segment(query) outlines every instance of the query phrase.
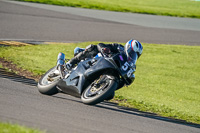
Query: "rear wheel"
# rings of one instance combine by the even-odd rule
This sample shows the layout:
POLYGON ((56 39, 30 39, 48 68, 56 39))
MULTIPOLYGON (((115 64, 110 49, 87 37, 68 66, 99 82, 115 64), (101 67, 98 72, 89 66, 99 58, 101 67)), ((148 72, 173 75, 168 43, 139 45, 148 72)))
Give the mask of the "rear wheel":
POLYGON ((56 86, 60 79, 60 75, 51 76, 50 78, 50 75, 54 75, 54 73, 56 69, 56 67, 54 67, 52 68, 41 77, 39 81, 37 86, 40 93, 47 95, 53 95, 57 93, 58 93, 58 88, 57 90, 56 86))
POLYGON ((86 88, 82 94, 81 99, 83 102, 83 103, 87 104, 92 105, 99 103, 108 98, 113 94, 116 89, 118 85, 114 76, 104 74, 102 75, 94 81, 86 88))

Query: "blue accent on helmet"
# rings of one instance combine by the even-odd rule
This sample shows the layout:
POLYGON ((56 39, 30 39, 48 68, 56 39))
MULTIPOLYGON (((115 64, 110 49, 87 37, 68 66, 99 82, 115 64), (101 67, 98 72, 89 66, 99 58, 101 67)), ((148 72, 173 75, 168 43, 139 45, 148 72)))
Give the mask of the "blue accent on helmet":
POLYGON ((138 41, 136 42, 139 44, 139 48, 142 49, 143 49, 143 48, 140 42, 138 41))

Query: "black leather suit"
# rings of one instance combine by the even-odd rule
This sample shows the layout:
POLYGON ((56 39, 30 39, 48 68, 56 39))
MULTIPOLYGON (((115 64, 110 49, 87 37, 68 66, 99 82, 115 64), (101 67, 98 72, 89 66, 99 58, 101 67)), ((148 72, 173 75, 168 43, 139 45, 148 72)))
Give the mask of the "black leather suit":
POLYGON ((80 61, 86 59, 84 58, 89 58, 94 57, 100 52, 104 53, 103 52, 103 49, 106 48, 111 49, 109 50, 113 53, 117 53, 120 52, 119 49, 123 49, 124 47, 123 45, 114 43, 115 44, 109 44, 99 43, 98 45, 94 45, 92 44, 86 47, 85 51, 83 51, 78 54, 70 60, 70 64, 72 64, 72 66, 80 62, 80 61))

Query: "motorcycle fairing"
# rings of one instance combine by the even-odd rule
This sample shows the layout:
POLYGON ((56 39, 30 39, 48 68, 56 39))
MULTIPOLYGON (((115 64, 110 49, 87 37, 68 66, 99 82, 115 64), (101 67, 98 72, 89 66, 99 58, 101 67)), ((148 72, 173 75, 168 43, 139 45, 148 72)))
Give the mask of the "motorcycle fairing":
POLYGON ((86 79, 88 79, 91 77, 98 76, 97 74, 104 71, 105 70, 112 69, 116 69, 114 65, 110 62, 104 58, 100 57, 99 58, 91 59, 89 59, 85 61, 80 62, 74 70, 73 69, 69 76, 69 77, 66 78, 61 80, 57 85, 59 89, 60 89, 64 92, 71 95, 78 97, 80 97, 85 88, 84 88, 86 84, 86 79))
POLYGON ((103 70, 110 69, 116 69, 116 67, 111 62, 106 59, 102 57, 98 58, 96 60, 93 64, 92 66, 91 64, 91 67, 85 71, 84 75, 85 77, 89 77, 89 76, 93 75, 98 72, 103 72, 103 70))

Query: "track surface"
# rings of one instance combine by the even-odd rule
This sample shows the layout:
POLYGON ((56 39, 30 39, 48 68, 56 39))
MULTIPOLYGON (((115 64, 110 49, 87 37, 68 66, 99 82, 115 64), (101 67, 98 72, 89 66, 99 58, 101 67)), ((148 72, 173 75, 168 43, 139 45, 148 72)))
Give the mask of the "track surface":
POLYGON ((40 4, 29 4, 31 3, 18 4, 22 2, 7 2, 0 0, 0 15, 1 19, 0 24, 0 39, 19 39, 47 41, 104 41, 125 42, 130 39, 134 38, 142 42, 153 43, 177 44, 196 45, 200 45, 200 19, 179 18, 171 17, 165 17, 148 15, 144 15, 125 13, 120 13, 91 10, 71 8, 56 6, 51 6, 40 4))
POLYGON ((106 133, 110 132, 121 133, 199 133, 200 129, 200 126, 196 125, 185 125, 169 119, 142 112, 135 110, 126 109, 118 106, 113 103, 108 102, 104 102, 99 104, 95 106, 91 106, 85 105, 77 98, 72 97, 64 94, 59 94, 52 96, 47 96, 40 94, 35 86, 36 84, 33 80, 24 78, 16 75, 12 76, 12 74, 4 72, 1 68, 0 70, 0 121, 7 121, 16 122, 20 124, 45 130, 49 132, 60 133, 106 133))
MULTIPOLYGON (((187 125, 171 120, 135 110, 125 109, 109 102, 104 102, 95 106, 88 106, 81 103, 80 99, 62 94, 58 94, 52 97, 39 94, 35 86, 36 84, 32 79, 25 79, 22 77, 6 73, 2 70, 0 70, 0 121, 5 121, 16 122, 20 124, 45 130, 57 133, 71 132, 84 133, 97 132, 134 133, 199 133, 200 131, 199 125, 187 125)), ((200 44, 199 31, 198 30, 192 30, 184 29, 180 26, 183 29, 179 29, 157 28, 159 27, 145 25, 141 26, 115 20, 111 20, 95 18, 91 18, 75 13, 67 13, 64 11, 60 12, 56 11, 59 7, 56 6, 55 9, 49 10, 21 5, 2 1, 0 1, 0 39, 28 40, 53 41, 111 41, 124 42, 134 37, 143 42, 156 43, 163 43, 186 44, 191 45, 200 44)))

